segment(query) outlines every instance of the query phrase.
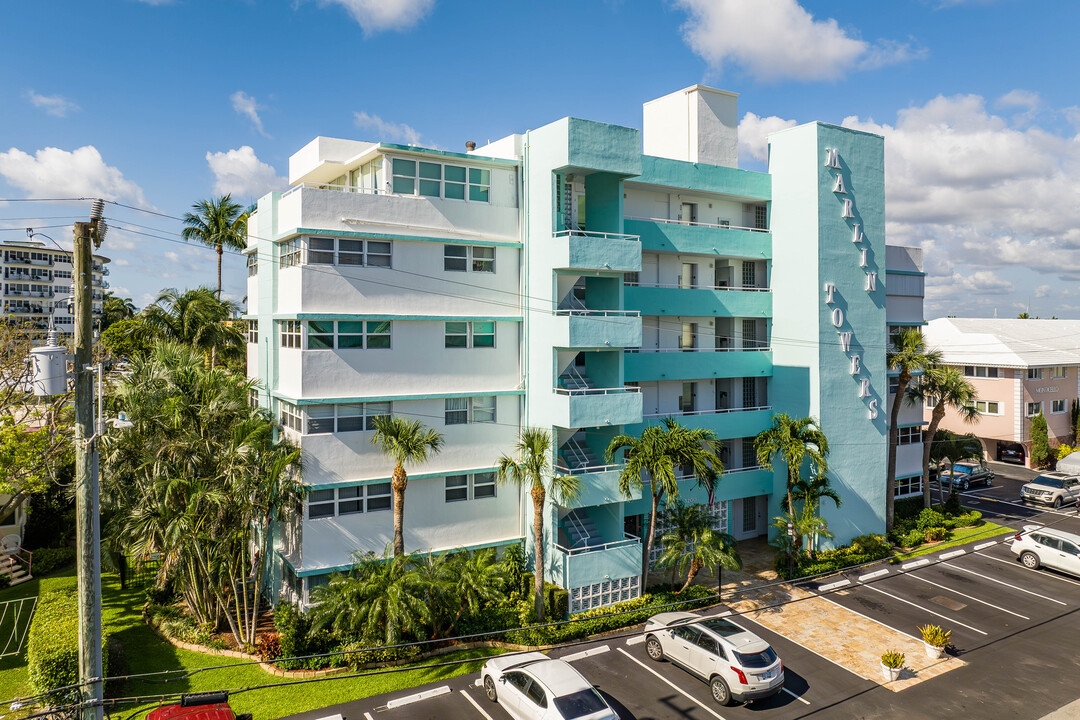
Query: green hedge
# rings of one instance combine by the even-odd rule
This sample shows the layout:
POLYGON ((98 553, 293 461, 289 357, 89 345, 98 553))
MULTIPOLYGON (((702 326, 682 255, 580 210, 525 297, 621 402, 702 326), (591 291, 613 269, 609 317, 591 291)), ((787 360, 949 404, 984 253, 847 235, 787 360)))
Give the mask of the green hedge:
MULTIPOLYGON (((891 545, 884 535, 866 534, 853 538, 849 545, 839 548, 816 552, 813 558, 801 557, 797 558, 793 565, 793 577, 802 577, 826 573, 883 559, 891 555, 891 545)), ((773 566, 779 575, 788 579, 789 564, 787 555, 779 552, 773 566)))
MULTIPOLYGON (((78 608, 77 595, 74 589, 45 592, 39 599, 29 631, 27 645, 27 658, 30 687, 34 693, 44 693, 58 688, 76 684, 79 678, 78 663, 78 608)), ((108 652, 108 637, 103 639, 103 654, 104 672, 107 677, 110 655, 116 656, 116 652, 108 652)))

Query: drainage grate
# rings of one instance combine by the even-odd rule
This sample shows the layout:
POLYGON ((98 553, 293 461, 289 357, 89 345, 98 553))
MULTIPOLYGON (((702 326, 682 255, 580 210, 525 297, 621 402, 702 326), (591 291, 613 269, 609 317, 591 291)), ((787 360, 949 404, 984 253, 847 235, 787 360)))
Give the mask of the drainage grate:
POLYGON ((956 611, 964 609, 967 605, 947 597, 938 595, 930 598, 930 601, 949 609, 956 611))

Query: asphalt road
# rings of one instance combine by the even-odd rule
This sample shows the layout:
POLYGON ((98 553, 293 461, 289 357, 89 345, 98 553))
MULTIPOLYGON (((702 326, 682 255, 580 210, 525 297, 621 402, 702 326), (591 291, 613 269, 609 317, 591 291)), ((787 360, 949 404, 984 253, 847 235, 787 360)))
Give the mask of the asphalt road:
MULTIPOLYGON (((771 643, 785 663, 785 692, 772 698, 745 706, 721 707, 713 703, 706 684, 670 664, 650 662, 638 635, 623 632, 595 642, 552 651, 548 655, 567 659, 600 690, 623 720, 708 720, 826 718, 933 720, 954 715, 984 719, 1036 720, 1080 697, 1076 649, 1080 644, 1080 580, 1045 569, 1032 571, 1021 566, 1008 548, 1010 536, 999 536, 919 559, 916 565, 888 565, 888 574, 863 583, 852 572, 849 586, 821 593, 831 601, 914 637, 918 626, 929 622, 951 628, 956 653, 967 665, 897 693, 862 678, 744 617, 736 620, 771 643)), ((346 720, 506 720, 510 716, 497 705, 488 702, 473 675, 291 716, 291 720, 315 720, 340 714, 346 720)), ((1016 528, 1039 522, 1080 534, 1080 518, 1074 513, 1027 506, 1019 502, 1019 486, 1036 474, 1021 467, 992 463, 997 477, 993 486, 964 492, 964 505, 981 509, 988 518, 1016 528)), ((332 702, 332 683, 327 684, 328 703, 332 702)))

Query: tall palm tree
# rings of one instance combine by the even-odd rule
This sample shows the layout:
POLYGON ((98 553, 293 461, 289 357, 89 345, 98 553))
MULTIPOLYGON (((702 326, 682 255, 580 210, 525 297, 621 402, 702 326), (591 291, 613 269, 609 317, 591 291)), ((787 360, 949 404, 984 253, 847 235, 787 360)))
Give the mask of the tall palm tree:
POLYGON ((894 511, 896 468, 896 455, 899 438, 898 426, 900 406, 906 395, 906 391, 914 372, 920 372, 941 363, 941 352, 936 349, 927 349, 922 331, 917 328, 903 328, 890 345, 886 354, 887 368, 898 371, 896 391, 893 398, 890 416, 886 497, 886 531, 891 530, 894 520, 894 511))
POLYGON ((758 434, 754 442, 758 465, 772 471, 775 457, 787 465, 786 497, 789 515, 796 515, 792 492, 801 479, 801 469, 804 462, 810 461, 812 477, 827 476, 829 447, 827 438, 814 418, 794 419, 783 412, 773 416, 773 425, 768 429, 758 434))
POLYGON ((711 430, 684 428, 671 418, 665 418, 662 425, 646 427, 638 437, 625 434, 618 435, 611 440, 605 452, 606 462, 611 463, 619 451, 625 451, 625 463, 619 479, 619 491, 625 498, 631 497, 632 491, 644 488, 643 474, 650 476, 651 510, 647 532, 642 540, 643 549, 641 582, 644 590, 647 582, 657 515, 661 498, 679 496, 677 469, 689 470, 700 486, 704 487, 711 493, 724 468, 719 456, 719 441, 711 430))
POLYGON ((661 541, 663 549, 657 564, 663 567, 672 567, 674 572, 685 566, 687 570, 686 581, 677 593, 685 591, 703 567, 717 566, 731 570, 742 569, 742 561, 735 547, 735 540, 733 536, 713 529, 708 515, 700 505, 688 505, 669 497, 665 511, 672 523, 672 530, 662 536, 661 541))
POLYGON ((102 313, 100 323, 100 330, 103 331, 116 322, 133 317, 135 314, 135 307, 131 298, 126 298, 118 296, 109 291, 105 291, 102 306, 102 313))
POLYGON ((394 536, 393 548, 395 557, 404 556, 403 520, 405 496, 408 480, 404 465, 421 465, 428 460, 429 452, 436 455, 441 449, 444 439, 442 434, 426 426, 418 420, 410 420, 395 416, 380 416, 375 418, 375 432, 371 440, 372 444, 380 448, 383 454, 393 459, 395 464, 392 476, 394 536))
POLYGON ((551 462, 552 448, 552 436, 546 429, 526 427, 521 432, 515 447, 515 458, 504 454, 497 459, 497 481, 501 484, 512 483, 520 487, 528 487, 533 503, 533 523, 535 563, 534 580, 534 606, 538 622, 542 622, 544 617, 543 594, 544 562, 544 513, 547 496, 551 494, 553 502, 564 503, 576 499, 580 493, 581 481, 578 477, 554 473, 551 462))
POLYGON ((975 404, 978 394, 974 387, 956 367, 938 365, 927 369, 921 382, 908 388, 907 394, 910 401, 934 402, 929 424, 924 434, 922 468, 922 489, 924 508, 931 507, 931 496, 929 484, 929 471, 933 438, 948 408, 954 409, 965 423, 975 423, 982 417, 975 404))
POLYGON ((193 212, 186 213, 183 218, 184 227, 181 234, 184 240, 190 241, 194 240, 217 250, 217 295, 220 299, 222 286, 221 277, 222 258, 224 249, 243 250, 246 246, 246 226, 249 215, 240 204, 233 201, 230 193, 215 199, 203 199, 192 205, 193 212))

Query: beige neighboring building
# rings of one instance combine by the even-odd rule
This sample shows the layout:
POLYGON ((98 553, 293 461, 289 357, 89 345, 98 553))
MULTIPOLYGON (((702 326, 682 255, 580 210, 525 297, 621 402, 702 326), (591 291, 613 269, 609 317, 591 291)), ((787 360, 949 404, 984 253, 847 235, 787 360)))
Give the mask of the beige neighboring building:
MULTIPOLYGON (((1026 465, 1030 465, 1031 419, 1041 411, 1046 419, 1050 446, 1074 441, 1071 407, 1080 395, 1080 320, 1005 319, 991 318, 940 318, 929 322, 924 331, 928 347, 940 349, 945 363, 960 368, 978 391, 978 406, 983 416, 975 425, 963 423, 955 411, 948 411, 940 427, 960 433, 972 432, 980 438, 990 459, 1001 459, 1003 451, 1019 450, 1026 465)), ((928 405, 925 412, 928 420, 932 409, 928 405)))

